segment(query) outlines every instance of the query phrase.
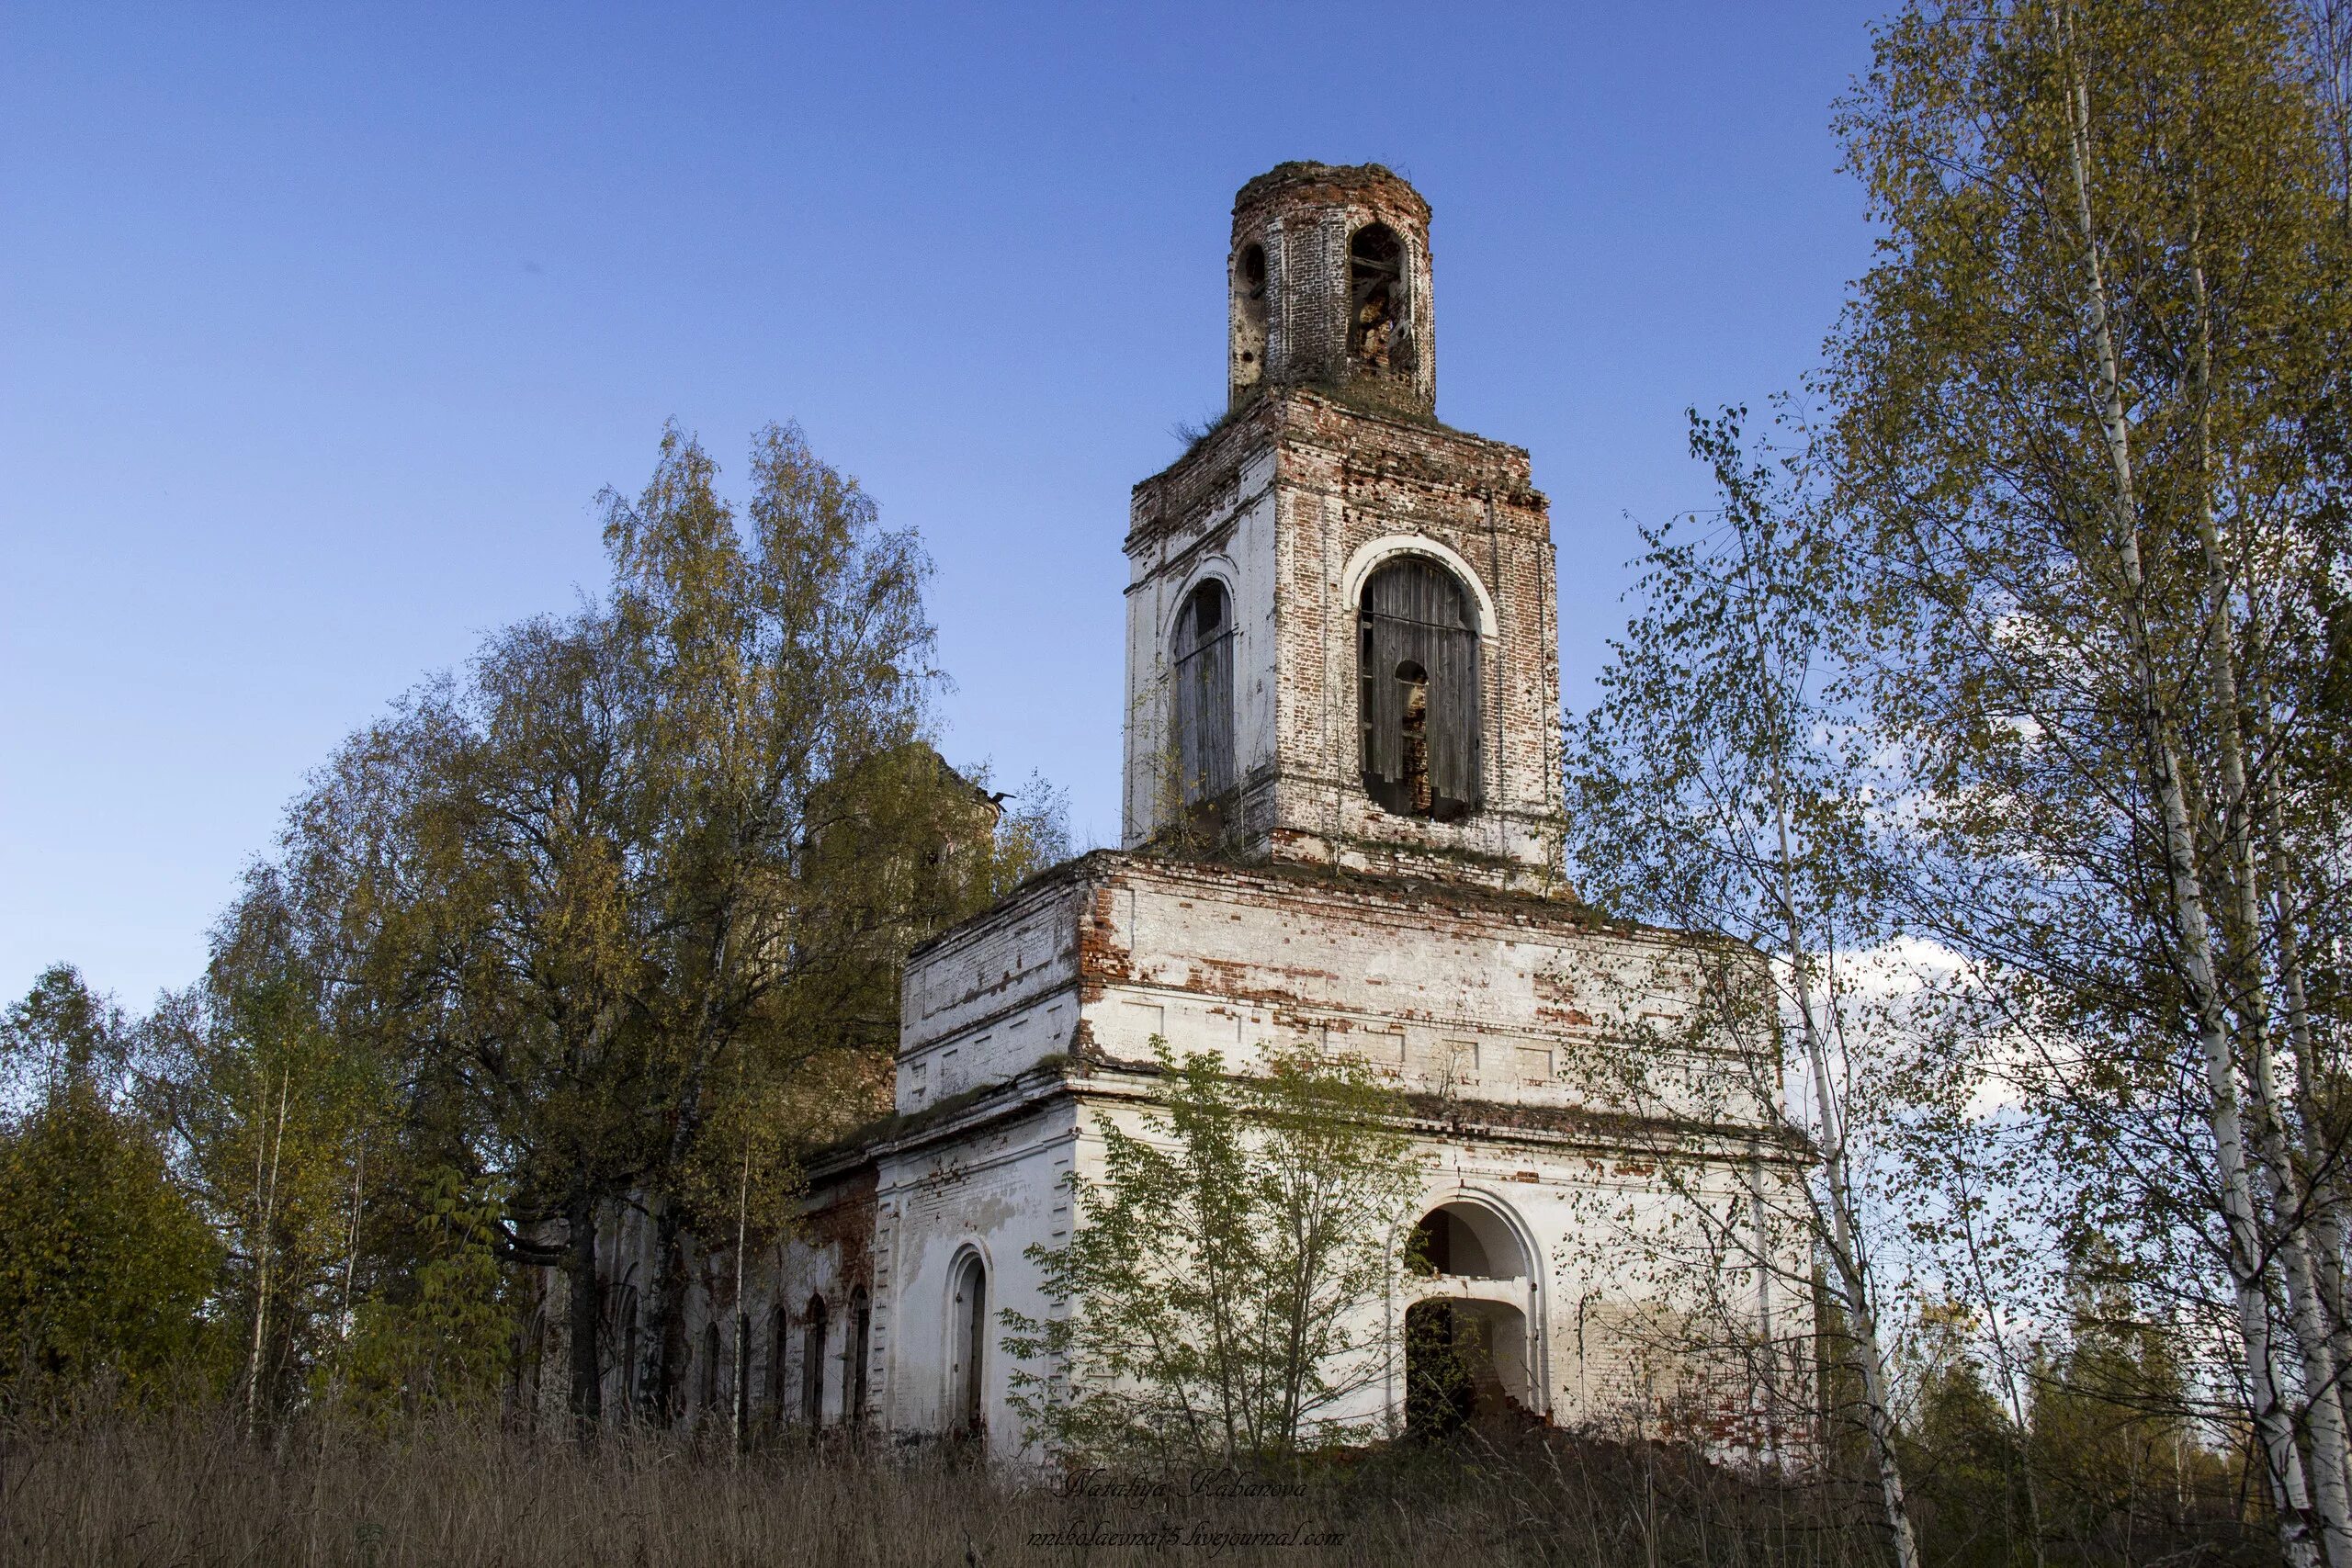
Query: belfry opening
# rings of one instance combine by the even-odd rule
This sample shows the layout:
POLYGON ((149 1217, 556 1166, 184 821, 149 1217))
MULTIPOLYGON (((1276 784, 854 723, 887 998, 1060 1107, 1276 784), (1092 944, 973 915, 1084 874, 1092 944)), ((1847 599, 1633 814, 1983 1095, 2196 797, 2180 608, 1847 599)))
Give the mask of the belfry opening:
POLYGON ((1374 223, 1358 230, 1351 239, 1349 250, 1349 354, 1351 366, 1359 374, 1384 375, 1397 367, 1408 350, 1399 332, 1404 295, 1404 248, 1396 234, 1385 224, 1374 223))

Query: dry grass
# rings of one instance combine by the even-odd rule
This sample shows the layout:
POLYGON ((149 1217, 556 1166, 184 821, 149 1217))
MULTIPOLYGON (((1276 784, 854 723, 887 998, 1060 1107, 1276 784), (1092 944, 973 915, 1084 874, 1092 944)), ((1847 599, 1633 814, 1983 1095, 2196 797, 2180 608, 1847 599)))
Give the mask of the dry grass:
POLYGON ((1506 1453, 1484 1445, 1455 1451, 1391 1450, 1321 1472, 1296 1496, 1187 1495, 1192 1478, 1177 1474, 1166 1497, 1074 1497, 1012 1482, 937 1452, 779 1450, 739 1461, 653 1438, 614 1437, 589 1450, 452 1420, 387 1436, 311 1423, 255 1443, 222 1416, 97 1416, 17 1423, 0 1437, 0 1559, 16 1568, 66 1564, 564 1565, 985 1565, 1233 1562, 1370 1565, 1518 1563, 1857 1565, 1877 1560, 1866 1529, 1826 1524, 1819 1494, 1752 1485, 1655 1448, 1545 1440, 1506 1453))

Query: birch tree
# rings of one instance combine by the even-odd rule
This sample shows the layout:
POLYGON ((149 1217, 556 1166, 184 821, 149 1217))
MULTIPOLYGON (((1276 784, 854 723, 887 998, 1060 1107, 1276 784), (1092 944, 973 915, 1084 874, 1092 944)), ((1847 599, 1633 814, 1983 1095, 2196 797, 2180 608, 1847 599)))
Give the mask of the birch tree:
POLYGON ((2116 1162, 2114 1229, 2157 1236, 2218 1288, 2288 1561, 2352 1562, 2352 1506, 2340 1379, 2340 1141, 2319 1104, 2292 1105, 2286 1084, 2327 1079, 2303 955, 2337 941, 2340 770, 2314 762, 2325 692, 2309 656, 2338 621, 2345 288, 2341 177, 2296 16, 2283 5, 2200 0, 2123 6, 2051 0, 1962 10, 1914 5, 1880 31, 1875 71, 1843 108, 1840 129, 1886 235, 1835 340, 1824 391, 1838 407, 1838 480, 1879 668, 1873 707, 1923 784, 1905 914, 1981 964, 2036 1057, 2037 1104, 2092 1151, 2167 1141, 2176 1107, 2201 1127, 2189 1168, 2116 1162), (2299 1077, 2280 1063, 2280 1013, 2312 1065, 2299 1077), (2284 873, 2313 878, 2306 897, 2278 898, 2284 873))
MULTIPOLYGON (((950 795, 951 777, 888 762, 915 754, 935 672, 922 591, 929 564, 911 532, 882 526, 877 508, 854 479, 817 457, 796 426, 768 426, 752 443, 750 499, 741 515, 718 493, 716 467, 695 441, 668 431, 652 479, 637 497, 604 496, 616 657, 633 693, 627 745, 639 763, 648 977, 629 1003, 661 1063, 656 1103, 667 1137, 653 1156, 662 1171, 684 1169, 736 1055, 754 1050, 792 1062, 895 1044, 897 961, 914 939, 912 890, 884 870, 905 857, 869 842, 863 897, 808 874, 855 837, 851 819, 898 822, 950 795)), ((644 1389, 650 1416, 665 1420, 675 1408, 681 1374, 684 1210, 659 1180, 648 1193, 658 1233, 644 1389)))
MULTIPOLYGON (((1682 1043, 1730 1037, 1751 1068, 1711 1091, 1746 1103, 1691 1107, 1692 1085, 1671 1076, 1667 1050, 1605 1051, 1593 1066, 1647 1114, 1758 1119, 1815 1156, 1793 1214, 1826 1265, 1826 1280, 1855 1347, 1860 1386, 1860 1418, 1885 1529, 1901 1568, 1918 1563, 1890 1400, 1884 1305, 1858 1189, 1856 1130, 1846 1089, 1869 1064, 1857 1050, 1841 956, 1875 935, 1858 735, 1838 706, 1831 652, 1843 596, 1843 562, 1815 515, 1800 461, 1754 461, 1744 449, 1739 410, 1708 422, 1692 415, 1691 453, 1711 467, 1723 502, 1718 512, 1645 530, 1637 608, 1600 679, 1600 702, 1575 726, 1567 773, 1571 861, 1585 897, 1603 908, 1685 933, 1671 963, 1706 998, 1682 1043), (1784 1111, 1779 1040, 1784 1024, 1800 1054, 1801 1110, 1784 1111)), ((1777 1267, 1767 1224, 1749 1245, 1760 1269, 1777 1267)), ((1639 998, 1627 998, 1627 1027, 1639 1031, 1639 998)))

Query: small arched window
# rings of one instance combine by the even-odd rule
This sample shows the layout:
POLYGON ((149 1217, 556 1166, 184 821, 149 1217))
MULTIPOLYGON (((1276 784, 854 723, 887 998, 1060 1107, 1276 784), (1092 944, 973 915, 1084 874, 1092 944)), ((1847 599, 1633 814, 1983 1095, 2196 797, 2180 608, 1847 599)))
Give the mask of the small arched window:
POLYGON ((1233 686, 1235 632, 1230 599, 1222 582, 1213 578, 1203 581, 1187 598, 1178 616, 1172 650, 1176 758, 1182 803, 1188 806, 1216 798, 1234 786, 1233 686))
POLYGON ((777 1421, 783 1420, 787 1385, 786 1380, 790 1330, 789 1314, 785 1306, 780 1303, 772 1308, 770 1315, 770 1349, 767 1374, 766 1400, 777 1421))
POLYGON ((812 1427, 820 1426, 822 1417, 823 1377, 828 1332, 828 1313, 821 1296, 812 1296, 808 1307, 804 1331, 803 1371, 801 1410, 803 1423, 812 1427))
POLYGON ((956 1273, 951 1300, 950 1421, 955 1430, 974 1437, 985 1436, 984 1412, 987 1282, 985 1267, 976 1253, 964 1258, 956 1273))
POLYGON ((701 1402, 705 1409, 716 1409, 719 1402, 721 1343, 718 1325, 715 1319, 706 1323, 703 1335, 701 1402))
POLYGON ((1452 573, 1430 558, 1407 554, 1380 566, 1364 585, 1360 612, 1360 689, 1363 774, 1366 792, 1389 812, 1450 822, 1476 808, 1479 796, 1479 650, 1468 596, 1452 573))
POLYGON ((1266 318, 1266 293, 1268 276, 1266 253, 1262 244, 1253 242, 1242 249, 1238 268, 1239 292, 1245 308, 1261 323, 1266 318))
POLYGON ((1404 294, 1404 248, 1396 234, 1384 224, 1372 223, 1355 231, 1349 243, 1349 298, 1348 348, 1350 364, 1360 373, 1385 374, 1401 364, 1407 348, 1403 341, 1404 294))
POLYGON ((867 1382, 867 1363, 870 1353, 871 1310, 869 1295, 865 1286, 859 1285, 853 1293, 848 1352, 849 1360, 845 1380, 844 1416, 853 1426, 862 1423, 868 1395, 867 1382))

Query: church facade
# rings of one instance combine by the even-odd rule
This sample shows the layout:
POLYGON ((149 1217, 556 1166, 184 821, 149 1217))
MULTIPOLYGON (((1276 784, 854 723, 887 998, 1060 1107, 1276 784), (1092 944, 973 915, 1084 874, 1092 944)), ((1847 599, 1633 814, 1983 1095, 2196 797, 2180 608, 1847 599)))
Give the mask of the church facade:
POLYGON ((1363 1322, 1394 1348, 1388 1370, 1340 1415, 1391 1426, 1406 1418, 1408 1317, 1436 1310, 1478 1321, 1487 1396, 1556 1424, 1611 1421, 1676 1399, 1719 1397, 1722 1435, 1754 1394, 1659 1354, 1665 1321, 1687 1311, 1643 1239, 1672 1229, 1679 1205, 1755 1219, 1752 1268, 1709 1289, 1761 1347, 1811 1333, 1801 1249, 1763 1219, 1791 1202, 1801 1153, 1781 1132, 1771 1047, 1699 1041, 1690 1100, 1630 1106, 1590 1076, 1611 1050, 1655 1049, 1699 1009, 1681 937, 1597 919, 1564 883, 1555 543, 1525 451, 1438 423, 1429 208, 1406 182, 1378 166, 1283 165, 1249 183, 1236 200, 1229 260, 1228 415, 1170 468, 1136 486, 1128 523, 1124 849, 1085 854, 914 952, 906 969, 892 1122, 813 1167, 806 1224, 764 1272, 751 1381, 781 1419, 915 1434, 975 1433, 1007 1453, 1023 1447, 997 1314, 1045 1314, 1034 1247, 1069 1235, 1069 1179, 1099 1171, 1104 1122, 1135 1130, 1157 1082, 1152 1046, 1216 1051, 1245 1074, 1270 1044, 1304 1043, 1370 1063, 1404 1091, 1426 1170, 1420 1224, 1437 1270, 1396 1274, 1363 1322))

